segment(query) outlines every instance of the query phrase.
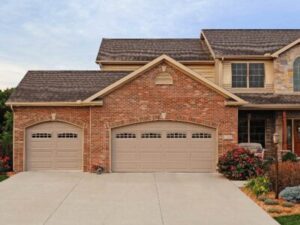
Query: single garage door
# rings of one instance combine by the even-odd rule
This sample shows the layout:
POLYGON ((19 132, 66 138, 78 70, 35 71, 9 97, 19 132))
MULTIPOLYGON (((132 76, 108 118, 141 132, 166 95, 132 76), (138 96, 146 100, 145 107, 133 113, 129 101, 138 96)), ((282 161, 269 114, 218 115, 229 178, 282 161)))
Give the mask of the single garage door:
POLYGON ((82 133, 81 129, 75 126, 66 123, 60 122, 45 122, 47 123, 42 123, 29 128, 26 131, 26 170, 82 170, 82 133))
POLYGON ((211 172, 215 171, 216 165, 216 133, 215 129, 205 127, 187 123, 161 121, 159 122, 154 122, 137 124, 119 128, 113 129, 112 134, 112 170, 115 172, 211 172))

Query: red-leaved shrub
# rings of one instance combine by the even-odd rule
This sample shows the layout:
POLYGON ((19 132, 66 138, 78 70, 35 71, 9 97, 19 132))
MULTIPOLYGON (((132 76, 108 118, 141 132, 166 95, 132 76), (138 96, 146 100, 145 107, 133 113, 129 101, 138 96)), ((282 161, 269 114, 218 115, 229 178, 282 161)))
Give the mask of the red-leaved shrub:
MULTIPOLYGON (((283 162, 279 163, 279 175, 278 184, 279 192, 287 187, 291 187, 300 185, 300 164, 299 162, 295 162, 285 161, 287 162, 283 162)), ((267 174, 269 178, 272 185, 272 189, 275 190, 276 174, 275 166, 276 165, 272 164, 267 174)))
POLYGON ((9 170, 10 170, 9 162, 10 158, 7 156, 0 156, 0 172, 5 172, 9 170))
POLYGON ((218 167, 219 172, 223 174, 225 176, 230 179, 237 180, 244 180, 264 174, 263 165, 262 159, 258 157, 249 151, 242 148, 236 148, 235 150, 229 151, 219 158, 218 167))

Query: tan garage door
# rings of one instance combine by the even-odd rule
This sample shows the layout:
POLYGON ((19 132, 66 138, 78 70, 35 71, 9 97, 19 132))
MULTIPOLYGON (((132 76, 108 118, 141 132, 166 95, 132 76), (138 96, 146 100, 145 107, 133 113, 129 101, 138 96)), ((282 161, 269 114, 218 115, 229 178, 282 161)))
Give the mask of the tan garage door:
POLYGON ((215 129, 205 127, 187 123, 175 122, 162 122, 157 122, 143 123, 119 128, 112 130, 112 170, 115 172, 213 172, 216 167, 216 134, 215 129))
POLYGON ((26 170, 82 170, 82 133, 81 129, 75 126, 66 123, 58 122, 49 122, 45 123, 42 123, 35 126, 31 127, 26 130, 26 170))

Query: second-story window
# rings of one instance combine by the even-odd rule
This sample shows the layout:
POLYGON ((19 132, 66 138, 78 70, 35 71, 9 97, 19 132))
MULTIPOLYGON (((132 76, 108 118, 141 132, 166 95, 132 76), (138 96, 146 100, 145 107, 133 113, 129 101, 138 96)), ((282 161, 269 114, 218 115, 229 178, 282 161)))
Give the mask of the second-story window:
POLYGON ((264 63, 232 63, 232 87, 235 88, 248 88, 246 87, 253 88, 260 88, 264 87, 265 74, 264 63))

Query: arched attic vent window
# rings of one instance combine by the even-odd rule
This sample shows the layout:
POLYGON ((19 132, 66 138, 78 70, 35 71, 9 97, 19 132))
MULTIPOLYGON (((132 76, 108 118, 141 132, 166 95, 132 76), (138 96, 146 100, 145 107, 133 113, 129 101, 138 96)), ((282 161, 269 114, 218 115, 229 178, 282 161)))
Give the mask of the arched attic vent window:
POLYGON ((299 57, 294 61, 293 70, 293 81, 294 91, 295 91, 299 92, 300 90, 300 57, 299 57))

